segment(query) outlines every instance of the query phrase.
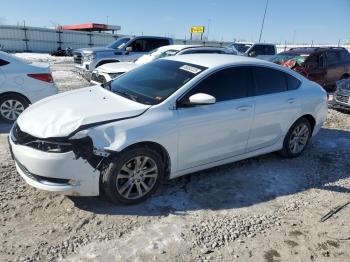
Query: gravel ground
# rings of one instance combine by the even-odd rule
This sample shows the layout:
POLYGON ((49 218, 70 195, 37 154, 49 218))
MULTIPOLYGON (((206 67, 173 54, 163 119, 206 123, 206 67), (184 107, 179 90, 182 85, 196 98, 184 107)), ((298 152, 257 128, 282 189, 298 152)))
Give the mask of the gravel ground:
MULTIPOLYGON (((319 219, 332 208, 350 201, 350 117, 347 113, 329 110, 328 120, 302 156, 295 159, 283 159, 274 153, 210 169, 166 182, 154 198, 135 206, 112 205, 103 197, 86 198, 67 197, 37 190, 26 185, 16 172, 8 151, 7 138, 8 125, 0 124, 0 244, 0 261, 206 261, 310 261, 350 261, 350 228, 348 220, 350 216, 350 206, 346 207, 322 224, 319 219)), ((72 72, 72 58, 53 58, 47 55, 21 54, 25 58, 37 61, 47 61, 51 63, 54 77, 61 91, 89 85, 84 79, 72 72)))

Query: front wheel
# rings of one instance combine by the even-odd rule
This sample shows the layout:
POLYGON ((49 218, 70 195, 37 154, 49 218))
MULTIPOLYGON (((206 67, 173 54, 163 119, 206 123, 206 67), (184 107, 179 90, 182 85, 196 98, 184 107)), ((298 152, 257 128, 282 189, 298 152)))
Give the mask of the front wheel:
POLYGON ((104 191, 110 200, 115 203, 130 204, 135 204, 143 201, 155 193, 160 184, 160 183, 164 176, 164 166, 159 153, 152 149, 145 147, 128 150, 121 153, 115 158, 111 160, 107 168, 101 172, 102 179, 102 183, 104 191))
POLYGON ((308 120, 304 118, 301 118, 295 122, 289 130, 284 140, 283 147, 283 148, 280 152, 281 155, 285 157, 293 158, 299 156, 305 149, 309 142, 310 138, 312 134, 312 129, 310 124, 308 120))

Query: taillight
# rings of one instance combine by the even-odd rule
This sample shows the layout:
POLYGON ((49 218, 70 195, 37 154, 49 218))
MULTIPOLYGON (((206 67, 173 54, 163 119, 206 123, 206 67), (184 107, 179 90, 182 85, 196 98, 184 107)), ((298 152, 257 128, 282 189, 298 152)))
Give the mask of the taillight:
POLYGON ((27 74, 29 77, 42 81, 50 83, 53 83, 53 79, 51 74, 47 73, 39 73, 37 74, 27 74))

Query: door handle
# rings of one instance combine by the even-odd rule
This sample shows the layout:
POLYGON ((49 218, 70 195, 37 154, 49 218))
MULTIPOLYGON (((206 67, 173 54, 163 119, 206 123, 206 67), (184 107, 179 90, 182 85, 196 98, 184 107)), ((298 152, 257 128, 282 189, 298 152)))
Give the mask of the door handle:
POLYGON ((244 106, 240 106, 236 108, 238 111, 246 111, 252 108, 252 106, 250 105, 242 105, 244 106))
POLYGON ((288 101, 287 102, 291 104, 295 102, 296 100, 296 98, 290 98, 286 100, 288 101))

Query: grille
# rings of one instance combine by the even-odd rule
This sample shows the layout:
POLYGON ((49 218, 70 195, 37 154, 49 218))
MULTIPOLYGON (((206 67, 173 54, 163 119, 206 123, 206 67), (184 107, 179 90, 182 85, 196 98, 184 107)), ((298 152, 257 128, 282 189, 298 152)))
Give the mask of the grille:
POLYGON ((81 53, 76 52, 75 51, 73 56, 74 58, 74 63, 77 64, 82 64, 82 57, 81 53))
POLYGON ((92 80, 99 83, 103 84, 107 82, 104 76, 102 75, 97 74, 94 72, 93 72, 91 77, 91 81, 92 80))
POLYGON ((349 96, 346 96, 337 94, 336 96, 336 100, 343 103, 348 103, 349 99, 349 96))
POLYGON ((47 140, 40 139, 30 135, 22 131, 17 124, 15 124, 12 130, 11 134, 11 138, 14 143, 27 146, 37 150, 53 153, 62 153, 72 151, 73 147, 71 143, 67 143, 64 139, 55 139, 55 141, 47 140))

